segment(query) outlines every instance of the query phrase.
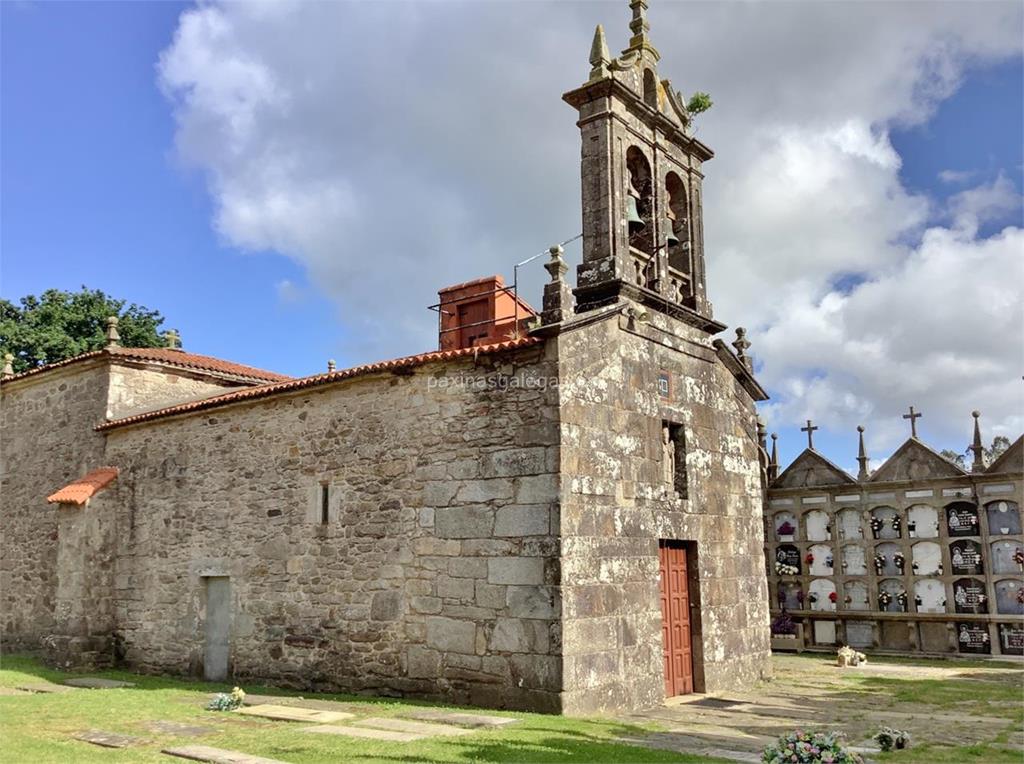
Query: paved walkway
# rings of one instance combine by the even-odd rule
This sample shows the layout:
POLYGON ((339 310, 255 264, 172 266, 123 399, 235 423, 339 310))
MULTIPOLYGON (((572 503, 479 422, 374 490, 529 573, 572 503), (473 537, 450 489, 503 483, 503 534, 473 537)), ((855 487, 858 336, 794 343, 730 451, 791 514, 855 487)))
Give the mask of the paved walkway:
POLYGON ((632 744, 747 762, 759 761, 760 751, 783 734, 796 729, 844 732, 847 742, 869 758, 878 749, 870 738, 883 725, 908 730, 916 742, 957 745, 992 742, 998 735, 1010 732, 1006 746, 1024 750, 1024 734, 1007 717, 976 715, 972 710, 957 714, 923 703, 898 703, 888 697, 877 700, 856 690, 851 678, 858 677, 917 680, 955 679, 974 680, 1016 674, 1018 682, 1024 674, 1020 669, 964 667, 954 663, 928 667, 869 663, 862 667, 842 669, 822 662, 776 655, 776 677, 747 692, 732 692, 719 696, 694 695, 677 698, 656 709, 627 716, 624 721, 655 721, 667 731, 627 740, 632 744))

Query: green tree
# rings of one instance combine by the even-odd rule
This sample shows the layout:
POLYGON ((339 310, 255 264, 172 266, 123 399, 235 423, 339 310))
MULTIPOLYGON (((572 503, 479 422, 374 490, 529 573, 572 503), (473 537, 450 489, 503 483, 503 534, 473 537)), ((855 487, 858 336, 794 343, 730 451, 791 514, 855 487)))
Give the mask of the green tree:
POLYGON ((158 329, 164 320, 160 313, 135 304, 126 305, 126 301, 115 299, 98 290, 91 290, 83 286, 80 291, 70 292, 54 289, 43 292, 40 296, 30 295, 22 298, 19 305, 0 298, 0 354, 10 353, 14 356, 13 367, 16 373, 105 347, 106 318, 117 315, 121 344, 126 347, 162 347, 166 344, 158 329))
MULTIPOLYGON (((992 441, 989 447, 983 447, 983 460, 986 465, 992 464, 1000 455, 1008 449, 1011 444, 1008 438, 1004 436, 995 436, 992 441)), ((941 450, 940 455, 956 464, 963 469, 967 469, 968 465, 967 457, 970 456, 973 464, 973 455, 969 447, 962 453, 958 453, 949 449, 941 450)))

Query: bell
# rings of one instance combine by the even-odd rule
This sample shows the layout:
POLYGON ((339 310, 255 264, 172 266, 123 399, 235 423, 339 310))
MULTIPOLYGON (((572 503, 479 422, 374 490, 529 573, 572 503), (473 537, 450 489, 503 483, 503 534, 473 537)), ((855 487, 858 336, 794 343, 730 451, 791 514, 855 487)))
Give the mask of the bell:
POLYGON ((639 214, 636 197, 631 194, 627 196, 627 215, 628 229, 630 236, 635 235, 645 227, 645 223, 639 214))
POLYGON ((680 243, 680 241, 674 231, 673 219, 669 218, 666 218, 667 230, 667 246, 674 246, 680 243))

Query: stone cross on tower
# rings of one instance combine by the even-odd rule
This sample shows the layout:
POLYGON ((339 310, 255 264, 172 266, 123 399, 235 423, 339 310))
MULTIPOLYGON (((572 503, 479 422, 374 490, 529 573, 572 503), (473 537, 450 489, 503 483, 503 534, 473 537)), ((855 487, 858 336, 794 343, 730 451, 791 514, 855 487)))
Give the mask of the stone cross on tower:
POLYGON ((865 480, 869 477, 868 466, 868 457, 866 452, 863 433, 866 429, 858 424, 857 429, 859 436, 859 444, 857 461, 859 466, 858 476, 858 480, 865 480))
POLYGON ((984 449, 981 436, 979 418, 981 413, 976 410, 971 412, 974 419, 974 425, 973 442, 969 449, 973 454, 973 462, 971 471, 976 473, 985 471, 984 453, 984 449))
POLYGON ((813 432, 819 429, 817 426, 813 426, 812 420, 808 419, 805 427, 800 430, 807 433, 808 441, 808 449, 814 450, 813 443, 813 432))
POLYGON ((909 414, 904 414, 902 418, 911 420, 912 438, 917 439, 916 420, 917 418, 921 418, 923 415, 919 413, 915 412, 914 406, 909 406, 909 414))

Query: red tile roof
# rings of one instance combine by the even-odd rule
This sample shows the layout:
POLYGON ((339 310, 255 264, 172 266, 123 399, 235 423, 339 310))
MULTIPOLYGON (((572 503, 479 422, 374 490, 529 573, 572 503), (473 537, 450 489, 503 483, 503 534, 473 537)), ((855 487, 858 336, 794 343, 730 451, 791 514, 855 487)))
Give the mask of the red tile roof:
POLYGON ((5 383, 66 366, 89 359, 102 357, 106 354, 113 358, 119 358, 127 360, 147 361, 199 371, 211 372, 228 375, 255 382, 272 382, 292 379, 286 375, 271 372, 209 356, 195 354, 168 348, 130 348, 116 347, 87 352, 74 357, 28 370, 0 380, 5 383))
POLYGON ((216 407, 237 402, 259 399, 281 393, 291 392, 368 374, 414 367, 436 360, 446 360, 484 355, 541 344, 543 340, 531 336, 494 344, 453 350, 436 351, 295 379, 277 383, 242 389, 214 397, 192 401, 99 424, 93 429, 103 431, 123 426, 216 407))
POLYGON ((68 484, 46 498, 48 503, 65 503, 83 505, 99 491, 116 478, 119 472, 117 467, 102 467, 68 484))

